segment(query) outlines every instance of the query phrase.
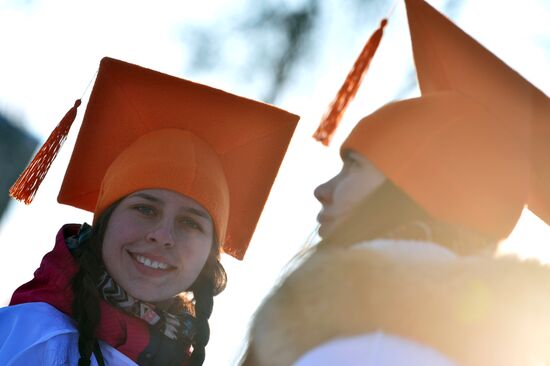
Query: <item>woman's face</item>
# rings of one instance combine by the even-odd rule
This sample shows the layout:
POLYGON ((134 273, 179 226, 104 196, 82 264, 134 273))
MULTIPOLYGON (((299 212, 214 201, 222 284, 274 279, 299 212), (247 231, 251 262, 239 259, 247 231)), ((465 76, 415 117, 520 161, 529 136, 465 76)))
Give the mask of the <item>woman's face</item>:
POLYGON ((343 155, 343 166, 340 172, 330 180, 317 187, 314 192, 315 197, 321 202, 322 208, 317 218, 320 225, 319 230, 319 234, 322 238, 326 238, 338 225, 346 219, 356 205, 384 183, 386 179, 382 172, 380 171, 362 155, 352 150, 346 150, 343 155))
POLYGON ((159 302, 170 299, 179 293, 188 289, 198 276, 207 259, 213 243, 213 223, 207 211, 193 199, 178 193, 163 189, 149 189, 135 192, 124 198, 111 214, 104 237, 102 255, 107 271, 115 281, 134 297, 147 302, 159 302))

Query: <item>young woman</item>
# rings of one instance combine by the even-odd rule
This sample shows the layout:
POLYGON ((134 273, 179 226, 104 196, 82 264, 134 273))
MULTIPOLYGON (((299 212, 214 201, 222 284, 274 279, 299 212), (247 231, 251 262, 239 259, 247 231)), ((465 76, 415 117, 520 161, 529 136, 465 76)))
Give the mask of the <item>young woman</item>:
MULTIPOLYGON (((0 310, 0 365, 202 365, 209 336, 208 320, 213 309, 213 297, 224 289, 227 277, 219 260, 222 251, 242 259, 297 121, 296 116, 268 105, 106 57, 101 64, 68 169, 58 198, 59 202, 94 212, 93 225, 66 224, 58 233, 54 249, 45 256, 33 279, 15 291, 10 306, 0 310)), ((66 134, 79 102, 65 117, 11 191, 15 196, 27 200, 33 195, 52 158, 59 135, 66 134)))
POLYGON ((252 325, 249 346, 242 365, 282 366, 335 365, 534 365, 550 362, 547 340, 550 335, 550 317, 546 308, 550 302, 550 270, 536 263, 524 263, 511 259, 496 259, 492 255, 499 241, 511 232, 525 204, 546 219, 549 197, 545 184, 546 169, 541 169, 550 157, 544 125, 550 115, 550 102, 548 98, 422 0, 406 0, 417 70, 422 96, 389 104, 361 120, 341 147, 343 167, 339 174, 315 190, 315 195, 323 206, 318 218, 322 240, 261 306, 252 325))

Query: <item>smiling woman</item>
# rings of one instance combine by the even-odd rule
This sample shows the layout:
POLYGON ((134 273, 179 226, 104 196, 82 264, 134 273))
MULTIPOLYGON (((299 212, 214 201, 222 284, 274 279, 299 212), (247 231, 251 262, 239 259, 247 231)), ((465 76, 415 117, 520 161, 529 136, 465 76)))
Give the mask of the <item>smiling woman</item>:
MULTIPOLYGON (((32 280, 15 290, 9 306, 0 310, 0 364, 19 365, 202 365, 209 336, 208 320, 213 310, 213 297, 224 289, 227 277, 219 259, 222 251, 239 259, 243 257, 297 121, 298 117, 271 106, 114 59, 103 58, 75 146, 57 201, 94 212, 93 226, 66 224, 58 233, 54 249, 44 257, 32 280)), ((77 102, 55 130, 10 192, 19 199, 30 201, 76 114, 77 102)))

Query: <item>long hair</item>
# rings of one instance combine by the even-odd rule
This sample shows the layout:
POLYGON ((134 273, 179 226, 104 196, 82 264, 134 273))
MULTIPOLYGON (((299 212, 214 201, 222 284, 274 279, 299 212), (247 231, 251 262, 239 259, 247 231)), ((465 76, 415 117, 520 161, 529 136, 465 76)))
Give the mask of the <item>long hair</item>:
POLYGON ((95 333, 100 321, 100 296, 96 286, 99 278, 102 272, 102 247, 104 237, 110 217, 120 201, 118 201, 107 208, 94 224, 92 227, 90 236, 81 243, 73 253, 76 260, 79 266, 79 270, 72 279, 73 300, 72 307, 73 317, 76 322, 76 326, 79 334, 78 345, 80 356, 78 366, 88 366, 97 340, 95 336, 95 333))
MULTIPOLYGON (((79 334, 78 347, 80 355, 79 366, 88 366, 97 340, 95 333, 100 322, 100 296, 96 286, 99 278, 103 270, 102 251, 104 237, 110 217, 121 200, 119 200, 104 210, 92 227, 90 236, 84 240, 74 254, 76 260, 79 265, 79 270, 72 280, 73 299, 72 308, 73 314, 79 334)), ((177 296, 179 304, 172 309, 190 311, 196 316, 196 336, 192 345, 193 350, 189 357, 189 366, 199 366, 203 364, 205 356, 205 347, 208 342, 210 334, 208 320, 213 310, 213 297, 224 290, 227 282, 226 272, 220 262, 220 252, 221 245, 214 234, 210 252, 206 262, 198 277, 188 290, 194 295, 190 301, 184 296, 177 296)))
POLYGON ((205 347, 209 341, 210 331, 208 320, 211 315, 213 308, 213 297, 220 293, 225 289, 227 281, 227 275, 220 261, 221 245, 214 235, 211 251, 203 268, 195 282, 191 285, 190 290, 193 294, 193 310, 195 315, 197 330, 193 345, 193 351, 190 358, 189 366, 199 366, 203 364, 205 357, 205 347))
POLYGON ((319 251, 328 248, 349 246, 362 241, 384 238, 393 239, 409 239, 435 242, 447 248, 460 255, 468 255, 485 251, 494 251, 498 242, 498 239, 461 226, 443 222, 434 218, 402 190, 387 179, 381 186, 356 206, 347 218, 316 246, 319 251))

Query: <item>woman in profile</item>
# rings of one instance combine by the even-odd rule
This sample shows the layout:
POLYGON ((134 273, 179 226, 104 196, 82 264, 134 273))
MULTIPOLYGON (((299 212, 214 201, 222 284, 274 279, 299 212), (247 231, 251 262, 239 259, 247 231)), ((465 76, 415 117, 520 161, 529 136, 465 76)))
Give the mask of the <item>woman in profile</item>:
POLYGON ((547 125, 550 114, 550 101, 546 96, 422 0, 406 0, 412 43, 422 96, 389 104, 361 120, 340 148, 343 167, 339 174, 314 190, 323 207, 319 215, 321 241, 266 300, 257 313, 250 332, 250 342, 242 364, 246 366, 373 365, 536 365, 550 363, 550 316, 547 308, 550 303, 550 270, 538 264, 493 257, 498 242, 507 237, 515 225, 525 204, 546 221, 550 221, 547 163, 550 159, 547 125))

